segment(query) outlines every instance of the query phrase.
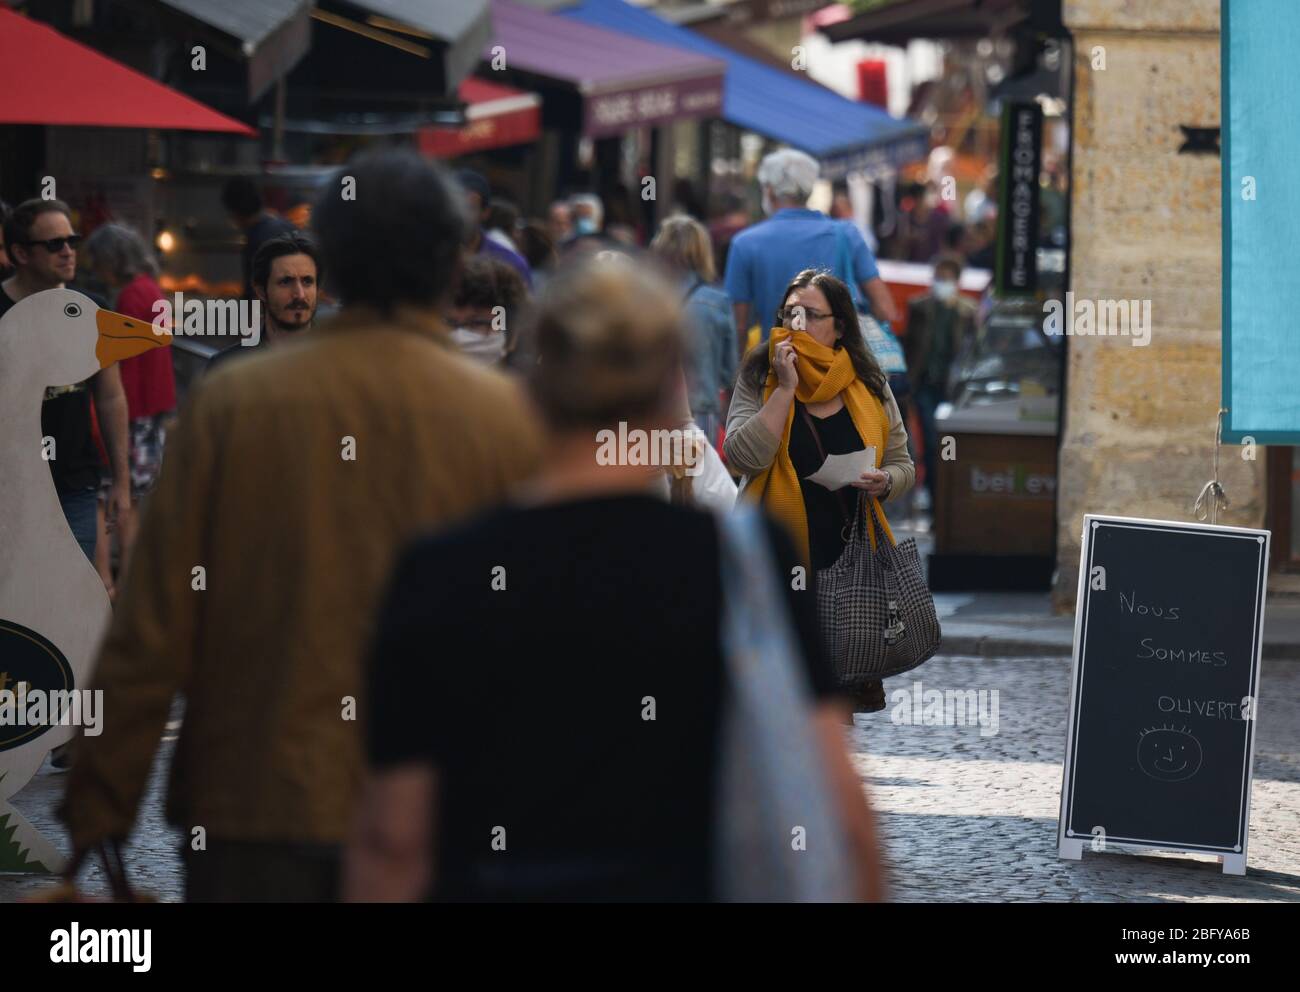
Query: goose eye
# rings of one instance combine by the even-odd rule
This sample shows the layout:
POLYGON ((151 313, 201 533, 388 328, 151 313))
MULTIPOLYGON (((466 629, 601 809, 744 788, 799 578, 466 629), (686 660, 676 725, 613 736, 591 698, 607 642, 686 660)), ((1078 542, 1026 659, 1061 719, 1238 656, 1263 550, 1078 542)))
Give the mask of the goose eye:
POLYGON ((75 303, 68 303, 64 309, 65 315, 72 318, 79 317, 81 314, 81 309, 79 305, 75 303))

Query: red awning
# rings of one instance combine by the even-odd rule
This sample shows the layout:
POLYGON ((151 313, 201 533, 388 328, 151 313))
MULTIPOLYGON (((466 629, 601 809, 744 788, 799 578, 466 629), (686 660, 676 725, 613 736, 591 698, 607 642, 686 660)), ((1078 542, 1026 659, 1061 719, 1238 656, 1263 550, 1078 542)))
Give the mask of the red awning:
POLYGON ((439 158, 450 158, 476 151, 532 142, 540 135, 540 99, 537 95, 469 76, 458 88, 458 97, 467 105, 465 113, 466 123, 458 128, 429 127, 421 129, 418 136, 418 147, 423 154, 439 158))
POLYGON ((98 52, 64 36, 52 28, 18 14, 0 3, 0 123, 121 127, 214 131, 256 136, 256 131, 98 52))

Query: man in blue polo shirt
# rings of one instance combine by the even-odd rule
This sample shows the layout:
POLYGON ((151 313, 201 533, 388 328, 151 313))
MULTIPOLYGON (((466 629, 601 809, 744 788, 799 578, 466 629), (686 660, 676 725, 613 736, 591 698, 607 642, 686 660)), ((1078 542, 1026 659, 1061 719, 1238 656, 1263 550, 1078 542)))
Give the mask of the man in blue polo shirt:
POLYGON ((748 329, 757 321, 764 341, 776 323, 781 293, 798 272, 808 268, 824 268, 843 278, 847 275, 841 257, 851 261, 855 302, 881 321, 897 321, 897 311, 877 268, 874 255, 853 223, 835 220, 805 206, 820 172, 819 164, 811 156, 793 149, 783 149, 765 156, 757 173, 769 219, 741 231, 732 240, 725 273, 725 290, 731 299, 743 354, 748 329))

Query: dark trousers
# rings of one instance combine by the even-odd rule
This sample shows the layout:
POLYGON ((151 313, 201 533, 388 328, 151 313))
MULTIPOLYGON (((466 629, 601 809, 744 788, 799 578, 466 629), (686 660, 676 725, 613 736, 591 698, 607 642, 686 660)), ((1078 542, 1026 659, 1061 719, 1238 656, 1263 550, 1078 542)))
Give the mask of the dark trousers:
POLYGON ((924 449, 923 454, 923 463, 925 471, 925 485, 930 497, 932 512, 936 506, 938 440, 935 413, 937 406, 945 400, 941 390, 931 385, 923 385, 916 389, 911 398, 914 403, 921 423, 924 449))
POLYGON ((68 523, 77 542, 93 564, 95 560, 95 555, 97 540, 97 490, 93 488, 58 493, 60 503, 68 523))
POLYGON ((186 902, 326 903, 339 901, 341 892, 342 847, 336 845, 210 840, 205 850, 193 851, 188 843, 181 848, 186 868, 186 902))

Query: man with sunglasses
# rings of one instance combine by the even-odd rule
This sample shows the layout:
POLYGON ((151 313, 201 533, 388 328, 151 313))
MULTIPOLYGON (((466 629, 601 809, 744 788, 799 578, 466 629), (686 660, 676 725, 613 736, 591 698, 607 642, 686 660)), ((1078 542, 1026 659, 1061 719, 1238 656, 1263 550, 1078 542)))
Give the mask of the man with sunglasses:
MULTIPOLYGON (((97 490, 99 482, 99 454, 93 438, 90 403, 93 396, 101 434, 109 455, 112 477, 107 511, 109 522, 125 523, 131 512, 127 403, 117 365, 110 365, 82 383, 47 387, 42 409, 42 436, 55 439, 54 453, 49 462, 60 502, 75 538, 93 564, 95 559, 97 490)), ((16 206, 4 222, 4 241, 15 273, 0 284, 0 318, 21 299, 48 289, 61 288, 76 275, 77 246, 82 238, 73 231, 69 208, 59 200, 30 199, 16 206)))

